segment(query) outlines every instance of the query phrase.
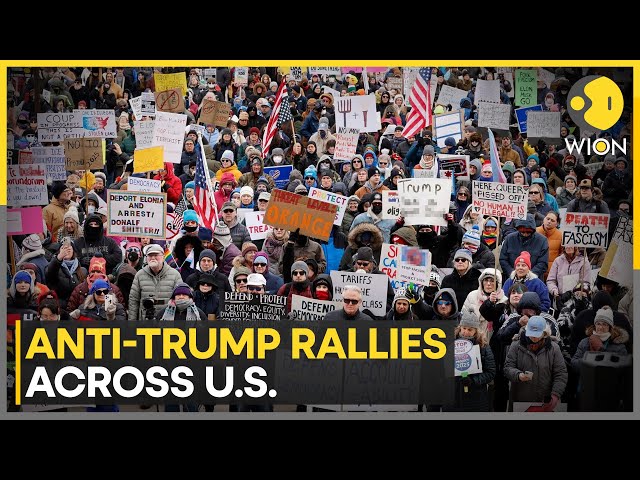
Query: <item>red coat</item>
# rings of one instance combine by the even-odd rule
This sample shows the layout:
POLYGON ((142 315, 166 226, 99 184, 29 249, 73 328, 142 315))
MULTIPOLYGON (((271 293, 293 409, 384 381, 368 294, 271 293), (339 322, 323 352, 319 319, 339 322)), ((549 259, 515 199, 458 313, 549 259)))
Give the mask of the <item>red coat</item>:
MULTIPOLYGON (((169 162, 165 162, 164 167, 167 173, 164 179, 166 189, 164 188, 160 191, 166 191, 167 195, 167 201, 172 203, 177 204, 180 199, 182 192, 182 183, 179 178, 175 175, 174 170, 174 164, 169 162)), ((163 180, 159 174, 154 176, 154 180, 163 180)))

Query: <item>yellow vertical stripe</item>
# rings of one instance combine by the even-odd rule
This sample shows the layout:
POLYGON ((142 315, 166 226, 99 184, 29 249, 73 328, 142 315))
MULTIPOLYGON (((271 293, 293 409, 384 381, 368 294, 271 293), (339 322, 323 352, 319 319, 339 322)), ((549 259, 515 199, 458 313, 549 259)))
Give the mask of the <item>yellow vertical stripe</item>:
POLYGON ((21 405, 21 321, 17 319, 15 327, 15 336, 14 340, 15 344, 15 349, 16 365, 15 372, 16 376, 15 385, 15 401, 16 405, 21 405))

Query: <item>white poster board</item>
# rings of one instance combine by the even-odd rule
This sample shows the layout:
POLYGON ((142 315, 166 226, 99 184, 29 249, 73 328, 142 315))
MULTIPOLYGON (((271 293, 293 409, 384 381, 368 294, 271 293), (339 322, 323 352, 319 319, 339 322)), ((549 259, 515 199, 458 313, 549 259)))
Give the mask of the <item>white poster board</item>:
POLYGON ((500 218, 513 219, 526 219, 527 214, 528 194, 528 189, 523 186, 506 183, 473 181, 472 189, 473 187, 472 203, 474 207, 479 209, 482 215, 492 216, 500 218))
MULTIPOLYGON (((468 97, 468 91, 449 86, 450 85, 443 85, 440 90, 438 97, 435 103, 446 106, 449 104, 451 105, 453 110, 456 110, 460 108, 460 101, 464 98, 468 97)), ((433 77, 437 79, 437 75, 433 77)))
POLYGON ((273 227, 269 225, 265 225, 263 222, 264 216, 264 212, 258 211, 246 211, 244 218, 245 224, 250 233, 251 240, 261 240, 265 239, 268 233, 273 230, 273 227))
POLYGON ((7 165, 8 170, 7 205, 12 207, 35 206, 47 205, 49 203, 47 194, 46 177, 46 170, 44 165, 34 164, 26 164, 24 165, 7 165))
POLYGON ((423 179, 413 179, 402 179, 398 181, 398 192, 400 196, 400 210, 406 225, 435 225, 446 226, 447 223, 443 215, 448 214, 452 188, 452 183, 450 179, 441 179, 437 178, 423 179))
POLYGON ((570 212, 566 212, 561 216, 560 229, 562 233, 562 245, 591 248, 596 247, 607 248, 607 240, 610 217, 610 214, 577 213, 570 212))
POLYGON ((500 101, 500 80, 486 80, 478 79, 476 84, 476 88, 474 98, 474 105, 480 105, 480 102, 499 103, 500 101))
POLYGON ((153 133, 153 146, 164 146, 164 162, 180 163, 184 140, 184 130, 187 120, 187 115, 181 114, 162 112, 158 111, 156 114, 153 133))
POLYGON ((381 250, 379 270, 389 277, 393 290, 397 293, 399 289, 405 289, 408 282, 402 281, 398 278, 398 264, 400 260, 400 245, 383 243, 381 250))
POLYGON ((166 193, 150 193, 115 190, 107 190, 107 235, 112 236, 141 236, 164 239, 166 226, 166 193))
POLYGON ((356 151, 359 134, 359 130, 356 128, 339 127, 335 136, 336 138, 336 143, 333 158, 334 162, 339 160, 350 161, 354 156, 356 151))
POLYGON ((342 308, 342 303, 337 301, 332 301, 318 300, 297 295, 292 295, 291 311, 291 315, 294 320, 303 321, 319 321, 323 320, 327 313, 342 308))
POLYGON ((341 226, 343 218, 347 208, 348 197, 331 192, 326 191, 315 187, 311 187, 308 193, 308 197, 326 202, 335 205, 337 205, 338 209, 335 216, 334 225, 341 226))
POLYGON ((400 247, 400 260, 397 265, 398 278, 400 281, 428 286, 432 260, 430 251, 422 248, 404 245, 400 247))
POLYGON ((354 96, 334 98, 336 129, 337 130, 341 127, 347 127, 356 129, 360 132, 376 132, 382 128, 376 107, 376 98, 374 93, 369 95, 354 96))
POLYGON ((633 262, 633 223, 631 219, 625 217, 621 217, 618 222, 616 229, 613 235, 602 266, 600 272, 603 277, 614 280, 623 286, 633 288, 633 272, 632 268, 633 262))
POLYGON ((527 138, 560 138, 561 112, 532 111, 534 110, 528 112, 527 119, 527 138))
POLYGON ((434 134, 437 141, 437 145, 441 148, 445 146, 445 141, 447 137, 453 137, 457 144, 463 136, 464 113, 463 110, 459 110, 434 116, 434 134))
POLYGON ((347 285, 359 286, 362 291, 362 300, 361 309, 368 309, 376 316, 382 316, 386 315, 386 308, 388 284, 388 276, 381 274, 372 274, 338 271, 331 271, 330 275, 331 277, 334 289, 334 301, 342 302, 342 289, 347 285))
POLYGON ((455 340, 454 346, 455 350, 454 356, 455 360, 455 376, 463 376, 465 373, 469 375, 472 374, 482 373, 482 366, 480 348, 476 343, 475 345, 469 340, 460 338, 455 340))
POLYGON ((127 191, 140 192, 155 192, 159 193, 161 190, 161 181, 151 179, 134 177, 130 176, 127 182, 127 191))
POLYGON ((510 123, 511 105, 509 104, 483 102, 478 105, 478 126, 495 129, 508 130, 510 123))
POLYGON ((155 125, 155 120, 149 120, 143 121, 136 120, 134 123, 134 128, 136 144, 136 149, 142 149, 149 148, 153 146, 153 132, 155 125))
POLYGON ((382 192, 382 219, 391 220, 397 220, 400 214, 400 201, 398 191, 386 190, 382 192))
POLYGON ((66 181, 67 177, 67 172, 65 166, 65 160, 64 149, 63 145, 58 147, 32 147, 33 163, 43 165, 45 166, 47 182, 59 180, 66 181))

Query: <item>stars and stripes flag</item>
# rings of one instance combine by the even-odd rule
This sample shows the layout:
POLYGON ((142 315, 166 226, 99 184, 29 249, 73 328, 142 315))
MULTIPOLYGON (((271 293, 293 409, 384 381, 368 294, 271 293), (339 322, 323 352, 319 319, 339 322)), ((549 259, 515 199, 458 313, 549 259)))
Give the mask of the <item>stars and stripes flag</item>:
POLYGON ((507 183, 507 179, 503 172, 499 159, 499 156, 494 135, 491 129, 488 129, 488 133, 490 141, 490 157, 493 176, 493 181, 500 183, 507 183))
POLYGON ((184 223, 183 220, 183 213, 187 208, 186 201, 183 195, 178 203, 174 209, 175 218, 174 221, 174 228, 178 230, 182 229, 184 223))
POLYGON ((419 70, 409 96, 409 101, 412 108, 406 119, 406 124, 402 133, 404 138, 417 135, 424 127, 432 125, 432 121, 431 98, 429 86, 431 74, 431 67, 421 67, 419 70))
POLYGON ((286 85, 286 76, 281 83, 277 93, 275 103, 272 109, 272 113, 268 121, 268 123, 264 131, 264 135, 262 143, 263 156, 266 158, 270 149, 270 145, 280 125, 292 119, 291 111, 289 107, 288 96, 288 91, 286 85))
POLYGON ((213 231, 216 223, 217 212, 215 200, 208 167, 205 160, 204 155, 200 153, 197 156, 195 178, 194 177, 195 187, 195 193, 192 202, 195 210, 201 222, 201 225, 213 231))

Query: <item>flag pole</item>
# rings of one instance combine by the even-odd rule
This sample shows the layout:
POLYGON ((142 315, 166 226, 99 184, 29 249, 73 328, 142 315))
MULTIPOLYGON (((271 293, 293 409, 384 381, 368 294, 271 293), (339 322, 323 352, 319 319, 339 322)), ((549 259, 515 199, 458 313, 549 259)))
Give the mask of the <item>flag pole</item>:
MULTIPOLYGON (((497 225, 497 231, 496 244, 496 249, 497 249, 499 245, 500 231, 501 217, 497 217, 498 220, 497 225)), ((495 265, 495 269, 497 273, 498 270, 499 262, 498 258, 500 257, 494 253, 495 265)), ((482 236, 482 231, 481 234, 482 236)), ((497 280, 497 275, 496 278, 497 280)))
MULTIPOLYGON (((204 146, 202 140, 202 132, 198 129, 197 135, 198 143, 200 147, 200 153, 202 160, 203 164, 203 168, 206 168, 208 171, 208 166, 205 155, 204 150, 204 146)), ((214 191, 213 190, 213 186, 209 180, 207 187, 210 193, 212 200, 215 216, 216 223, 218 222, 218 218, 219 214, 217 209, 217 205, 215 201, 214 191)))

